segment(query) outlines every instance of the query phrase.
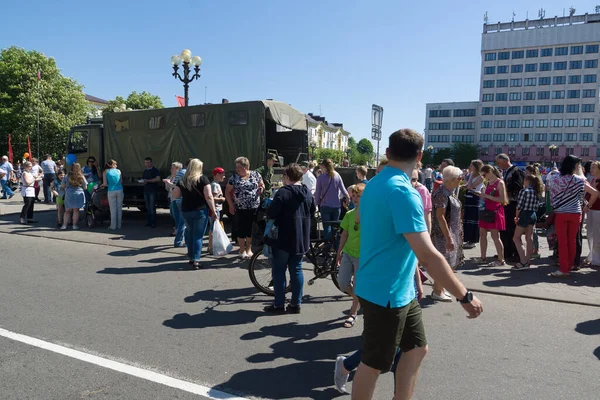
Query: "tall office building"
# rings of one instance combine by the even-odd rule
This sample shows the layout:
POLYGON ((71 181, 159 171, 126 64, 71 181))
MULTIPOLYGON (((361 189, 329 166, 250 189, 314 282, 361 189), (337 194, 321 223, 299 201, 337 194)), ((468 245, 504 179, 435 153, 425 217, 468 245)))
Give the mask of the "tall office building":
MULTIPOLYGON (((468 136, 451 130, 445 139, 431 129, 436 127, 436 118, 431 116, 431 104, 427 104, 426 146, 440 147, 454 142, 453 136, 462 141, 469 141, 471 135, 475 136, 474 142, 481 147, 481 158, 485 161, 490 161, 501 152, 509 154, 515 161, 557 161, 570 153, 588 160, 600 157, 599 145, 600 140, 598 96, 599 92, 598 73, 600 33, 600 13, 491 24, 484 24, 481 52, 482 60, 480 86, 480 98, 478 103, 475 130, 468 136)), ((455 107, 455 103, 436 104, 438 112, 455 107)))

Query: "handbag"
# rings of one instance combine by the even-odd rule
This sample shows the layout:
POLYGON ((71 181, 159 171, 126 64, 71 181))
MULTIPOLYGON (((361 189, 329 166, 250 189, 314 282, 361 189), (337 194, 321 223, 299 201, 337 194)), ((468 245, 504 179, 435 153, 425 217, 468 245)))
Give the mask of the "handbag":
POLYGON ((487 210, 480 210, 479 215, 479 219, 484 222, 490 223, 494 223, 496 217, 497 211, 487 210))

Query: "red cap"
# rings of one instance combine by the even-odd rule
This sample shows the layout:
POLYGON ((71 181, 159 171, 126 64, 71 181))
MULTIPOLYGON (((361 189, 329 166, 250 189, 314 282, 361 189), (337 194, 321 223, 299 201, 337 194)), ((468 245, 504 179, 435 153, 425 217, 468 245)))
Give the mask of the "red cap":
POLYGON ((213 176, 215 176, 219 174, 224 173, 225 171, 224 169, 220 167, 215 167, 217 168, 214 168, 212 172, 213 176))

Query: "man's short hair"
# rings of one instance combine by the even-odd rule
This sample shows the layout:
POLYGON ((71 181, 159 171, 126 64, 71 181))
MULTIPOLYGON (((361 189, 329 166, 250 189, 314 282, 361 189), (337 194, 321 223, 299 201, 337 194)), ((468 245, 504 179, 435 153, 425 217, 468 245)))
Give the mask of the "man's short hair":
POLYGON ((299 164, 293 163, 287 166, 284 173, 288 178, 291 182, 297 182, 301 180, 303 176, 303 171, 299 164))
POLYGON ((455 166, 455 164, 453 160, 449 158, 445 158, 447 159, 442 160, 442 163, 446 163, 447 166, 455 166))
POLYGON ((148 161, 152 162, 153 161, 151 157, 146 157, 145 159, 144 157, 144 161, 148 161))
POLYGON ((416 160, 423 147, 424 139, 422 135, 412 129, 400 129, 390 135, 389 139, 388 154, 390 160, 402 162, 408 162, 416 160))
POLYGON ((368 172, 368 171, 367 167, 363 166, 360 166, 356 168, 356 171, 362 173, 360 174, 366 177, 368 172))
POLYGON ((505 161, 510 162, 510 159, 508 155, 504 153, 503 153, 496 155, 496 159, 504 160, 505 161))

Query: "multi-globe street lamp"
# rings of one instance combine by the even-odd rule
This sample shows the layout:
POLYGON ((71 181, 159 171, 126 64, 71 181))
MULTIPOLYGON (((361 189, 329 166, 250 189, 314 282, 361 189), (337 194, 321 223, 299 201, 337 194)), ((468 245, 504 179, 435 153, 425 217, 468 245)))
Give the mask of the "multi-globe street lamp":
POLYGON ((549 146, 550 154, 550 159, 552 163, 554 161, 554 157, 555 153, 558 148, 556 145, 552 144, 549 146))
POLYGON ((200 66, 202 63, 201 57, 197 56, 193 56, 189 48, 182 51, 181 55, 173 55, 171 58, 171 62, 173 66, 173 72, 172 74, 175 79, 179 79, 184 85, 184 103, 187 108, 189 101, 188 90, 189 92, 189 83, 196 79, 200 79, 200 66), (180 64, 183 64, 183 78, 178 72, 180 64), (194 73, 190 76, 190 66, 194 65, 194 73))

